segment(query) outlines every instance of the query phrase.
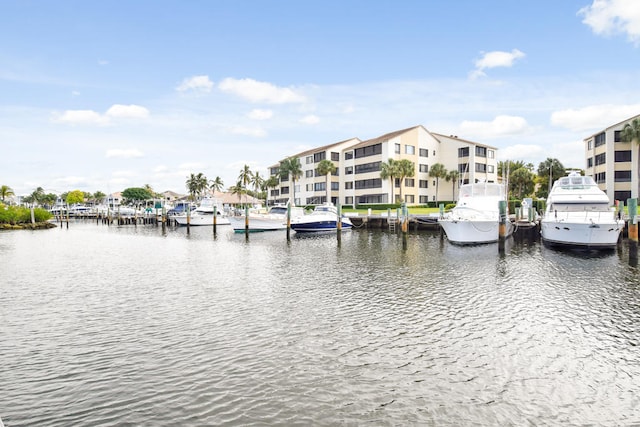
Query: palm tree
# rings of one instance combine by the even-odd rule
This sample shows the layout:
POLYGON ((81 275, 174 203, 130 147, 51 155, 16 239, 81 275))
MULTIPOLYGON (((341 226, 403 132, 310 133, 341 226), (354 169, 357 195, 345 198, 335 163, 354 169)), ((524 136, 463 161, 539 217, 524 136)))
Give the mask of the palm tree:
POLYGON ((395 179, 399 174, 398 166, 395 160, 390 158, 387 162, 382 162, 380 168, 380 177, 382 180, 389 179, 391 184, 391 197, 390 202, 391 204, 395 203, 394 194, 394 187, 395 179))
POLYGON ((31 203, 35 203, 40 205, 43 203, 44 195, 45 197, 45 192, 43 188, 41 187, 37 187, 37 189, 32 192, 30 196, 33 202, 31 203))
POLYGON ((195 200, 199 196, 208 188, 208 181, 206 177, 201 173, 195 174, 191 173, 186 182, 186 186, 189 192, 191 200, 195 200))
POLYGON ((264 185, 265 179, 260 175, 259 171, 257 171, 253 173, 251 180, 251 184, 254 189, 255 193, 261 192, 264 185))
POLYGON ((221 191, 224 185, 222 179, 218 176, 217 175, 215 179, 210 181, 209 184, 209 188, 211 189, 214 196, 216 191, 221 191))
POLYGON ((238 196, 238 200, 241 201, 242 194, 246 194, 246 189, 239 180, 235 185, 230 187, 229 190, 231 194, 235 194, 238 196))
POLYGON ((397 177, 400 182, 400 201, 403 202, 404 200, 402 194, 402 185, 405 179, 406 178, 410 178, 415 176, 415 164, 407 159, 402 159, 395 163, 397 166, 398 173, 397 177))
POLYGON ((4 202, 6 198, 11 196, 15 195, 14 191, 8 186, 7 185, 3 185, 1 186, 0 187, 0 197, 3 202, 4 202))
POLYGON ((453 170, 449 171, 445 177, 446 182, 452 181, 452 194, 454 203, 456 199, 455 194, 455 190, 459 183, 460 172, 458 170, 452 169, 453 170))
POLYGON ((330 175, 336 172, 336 165, 331 161, 327 159, 322 159, 319 163, 317 167, 318 174, 326 176, 326 193, 327 191, 326 202, 331 204, 331 190, 330 175))
POLYGON ((248 186, 252 181, 253 177, 253 172, 251 171, 249 166, 245 164, 238 177, 237 185, 241 186, 244 190, 245 198, 245 205, 247 202, 247 196, 246 198, 248 186))
POLYGON ((439 201, 438 197, 439 181, 440 178, 445 178, 447 175, 447 171, 444 165, 440 163, 436 163, 429 169, 429 177, 436 178, 436 204, 437 206, 439 201))
MULTIPOLYGON (((621 141, 626 142, 634 142, 638 145, 640 145, 640 118, 635 118, 629 123, 625 124, 620 134, 621 141)), ((638 177, 638 189, 635 197, 640 197, 640 146, 638 149, 638 162, 636 166, 638 177)))
POLYGON ((280 171, 281 179, 286 179, 290 177, 292 181, 292 188, 293 200, 291 204, 293 206, 295 206, 295 184, 297 180, 301 177, 303 173, 301 164, 299 158, 293 156, 288 158, 287 158, 280 162, 280 171))
POLYGON ((264 181, 263 185, 265 189, 264 191, 267 193, 265 199, 268 199, 268 192, 270 188, 277 188, 279 184, 279 178, 277 175, 273 175, 264 181))
POLYGON ((537 170, 540 184, 538 191, 536 192, 536 196, 540 198, 546 199, 553 182, 566 175, 565 168, 559 160, 550 158, 547 158, 546 160, 540 163, 537 170))

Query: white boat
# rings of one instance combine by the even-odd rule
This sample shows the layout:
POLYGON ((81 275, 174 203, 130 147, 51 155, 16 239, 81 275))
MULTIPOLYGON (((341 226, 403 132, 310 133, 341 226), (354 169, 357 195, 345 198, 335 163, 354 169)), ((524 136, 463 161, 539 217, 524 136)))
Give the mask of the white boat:
MULTIPOLYGON (((493 183, 480 182, 482 183, 465 184, 460 187, 458 200, 456 206, 447 214, 438 220, 450 242, 463 245, 468 244, 480 244, 498 242, 500 235, 500 202, 506 200, 506 194, 504 185, 493 183)), ((513 232, 513 225, 506 217, 505 222, 504 238, 510 236, 513 232)))
POLYGON ((208 197, 203 199, 195 210, 191 212, 184 212, 173 216, 173 219, 180 225, 201 226, 213 226, 214 208, 216 212, 216 225, 229 225, 230 223, 228 218, 223 211, 223 205, 216 199, 208 197))
MULTIPOLYGON (((338 225, 338 215, 337 208, 332 204, 317 205, 312 213, 302 216, 297 217, 291 220, 291 229, 299 233, 316 232, 333 232, 337 231, 338 225)), ((349 218, 343 216, 340 218, 341 230, 350 230, 353 226, 349 218)))
MULTIPOLYGON (((286 205, 282 204, 273 205, 267 212, 262 212, 250 211, 248 218, 249 232, 253 232, 270 231, 286 229, 287 225, 287 221, 288 209, 286 205)), ((228 218, 235 232, 246 232, 246 216, 230 216, 228 218)), ((304 215, 304 209, 301 207, 291 207, 291 220, 304 215)))
POLYGON ((615 208, 611 207, 608 196, 600 189, 591 176, 582 176, 577 172, 571 172, 567 177, 563 177, 555 181, 547 200, 545 212, 541 221, 541 232, 542 242, 550 246, 558 245, 588 248, 612 248, 616 246, 621 232, 624 228, 624 220, 617 218, 615 208))

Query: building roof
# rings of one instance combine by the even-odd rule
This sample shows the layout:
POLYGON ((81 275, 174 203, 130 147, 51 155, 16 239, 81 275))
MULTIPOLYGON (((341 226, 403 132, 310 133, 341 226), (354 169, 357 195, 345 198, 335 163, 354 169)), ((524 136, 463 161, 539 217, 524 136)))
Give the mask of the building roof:
POLYGON ((477 145, 497 150, 497 148, 495 147, 468 140, 461 138, 460 138, 456 135, 445 135, 437 133, 432 133, 433 136, 440 142, 446 141, 447 140, 454 141, 458 141, 474 145, 477 145))
POLYGON ((358 148, 367 146, 383 142, 418 128, 422 128, 428 132, 423 125, 413 126, 413 127, 391 132, 362 142, 354 146, 353 148, 358 148))

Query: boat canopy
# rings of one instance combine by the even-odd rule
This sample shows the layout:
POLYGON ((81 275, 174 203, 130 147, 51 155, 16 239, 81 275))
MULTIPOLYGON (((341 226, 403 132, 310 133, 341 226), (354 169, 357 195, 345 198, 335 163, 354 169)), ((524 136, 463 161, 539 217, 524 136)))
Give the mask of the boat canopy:
POLYGON ((554 184, 552 191, 560 189, 563 190, 580 190, 589 189, 593 187, 597 187, 597 185, 591 176, 582 176, 574 172, 572 172, 569 176, 558 179, 554 184))
POLYGON ((460 187, 459 194, 459 198, 472 197, 493 197, 504 198, 504 186, 496 183, 477 183, 473 184, 467 184, 460 187))

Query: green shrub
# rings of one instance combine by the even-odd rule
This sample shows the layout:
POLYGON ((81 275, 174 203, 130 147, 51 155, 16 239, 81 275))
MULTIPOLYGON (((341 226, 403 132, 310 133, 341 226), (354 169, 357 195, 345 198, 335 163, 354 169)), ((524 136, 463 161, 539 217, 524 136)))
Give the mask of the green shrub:
MULTIPOLYGON (((31 212, 30 208, 18 206, 8 206, 0 205, 0 224, 22 224, 31 223, 31 212)), ((48 211, 41 208, 34 208, 34 218, 36 222, 46 222, 54 216, 48 211)))

